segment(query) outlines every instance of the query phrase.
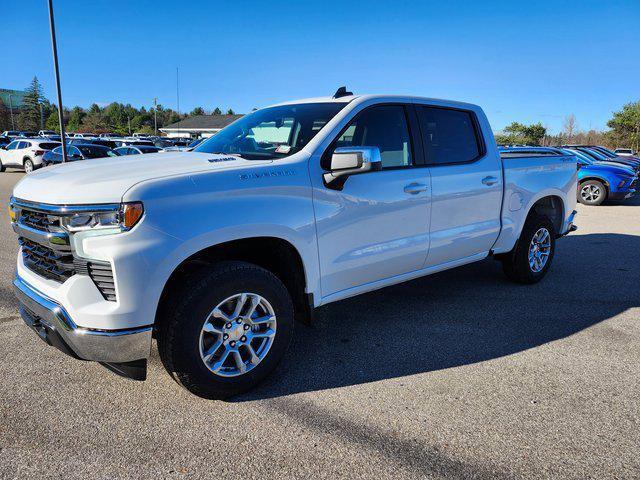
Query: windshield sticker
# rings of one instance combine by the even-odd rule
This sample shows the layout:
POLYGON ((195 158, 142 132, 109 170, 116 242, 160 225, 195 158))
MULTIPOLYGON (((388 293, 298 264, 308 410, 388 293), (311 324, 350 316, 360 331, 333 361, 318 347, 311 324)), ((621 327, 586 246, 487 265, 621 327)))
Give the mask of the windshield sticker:
POLYGON ((291 150, 291 146, 287 145, 280 145, 276 148, 275 152, 277 153, 284 154, 288 154, 290 151, 291 150))

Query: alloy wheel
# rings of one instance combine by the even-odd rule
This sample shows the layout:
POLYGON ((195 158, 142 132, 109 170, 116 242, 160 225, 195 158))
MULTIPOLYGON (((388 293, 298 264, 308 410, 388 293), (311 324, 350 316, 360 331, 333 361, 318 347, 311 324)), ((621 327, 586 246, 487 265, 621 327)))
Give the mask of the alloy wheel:
POLYGON ((549 230, 543 227, 537 230, 531 241, 528 254, 529 266, 531 270, 535 273, 542 271, 548 261, 551 251, 551 238, 549 230))
POLYGON ((242 375, 252 370, 266 357, 273 343, 275 337, 277 320, 271 304, 262 296, 252 293, 239 293, 224 300, 215 307, 204 321, 200 334, 199 345, 201 359, 207 368, 214 374, 225 377, 232 377, 242 375))
POLYGON ((581 196, 583 200, 590 203, 597 202, 602 194, 602 190, 599 186, 591 184, 583 186, 581 190, 581 196))

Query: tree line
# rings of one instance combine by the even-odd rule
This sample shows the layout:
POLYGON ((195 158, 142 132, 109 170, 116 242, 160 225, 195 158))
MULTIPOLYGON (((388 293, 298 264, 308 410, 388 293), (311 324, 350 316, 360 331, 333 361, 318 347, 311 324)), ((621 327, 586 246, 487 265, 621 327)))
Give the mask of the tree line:
POLYGON ((573 114, 565 117, 562 130, 556 134, 549 134, 546 128, 540 122, 528 125, 517 122, 513 122, 495 135, 497 143, 501 145, 516 145, 543 146, 573 144, 589 144, 606 146, 613 149, 619 147, 633 148, 636 152, 640 150, 640 101, 626 104, 620 111, 614 112, 612 117, 607 123, 609 131, 601 131, 593 129, 585 130, 580 129, 573 114))
MULTIPOLYGON (((191 116, 209 114, 222 115, 222 111, 218 106, 207 113, 203 107, 197 107, 188 113, 179 113, 170 108, 166 108, 159 104, 155 107, 144 107, 136 108, 129 104, 114 102, 104 106, 100 106, 94 103, 87 109, 77 106, 71 108, 63 107, 63 118, 65 129, 71 132, 113 133, 127 135, 137 132, 154 134, 156 124, 158 129, 191 116)), ((0 100, 0 131, 11 130, 37 131, 43 128, 59 132, 58 108, 44 97, 42 86, 35 76, 25 91, 23 104, 19 109, 13 108, 13 116, 9 107, 0 100)), ((226 114, 234 114, 233 109, 227 109, 226 114)))

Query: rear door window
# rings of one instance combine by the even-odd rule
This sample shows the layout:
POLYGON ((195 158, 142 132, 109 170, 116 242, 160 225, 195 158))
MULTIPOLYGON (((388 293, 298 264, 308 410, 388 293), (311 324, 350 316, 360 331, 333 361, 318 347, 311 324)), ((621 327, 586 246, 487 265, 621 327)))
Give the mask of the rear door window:
POLYGON ((480 157, 482 151, 473 114, 468 111, 433 107, 417 106, 417 110, 427 162, 432 165, 470 162, 480 157))

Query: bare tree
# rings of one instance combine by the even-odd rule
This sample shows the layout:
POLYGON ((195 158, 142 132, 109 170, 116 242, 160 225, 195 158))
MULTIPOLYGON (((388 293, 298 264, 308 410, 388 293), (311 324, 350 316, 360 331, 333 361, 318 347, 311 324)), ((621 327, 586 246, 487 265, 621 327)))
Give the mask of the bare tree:
POLYGON ((571 113, 569 116, 565 117, 563 127, 563 131, 566 135, 569 143, 571 143, 574 135, 577 129, 575 115, 571 113))

